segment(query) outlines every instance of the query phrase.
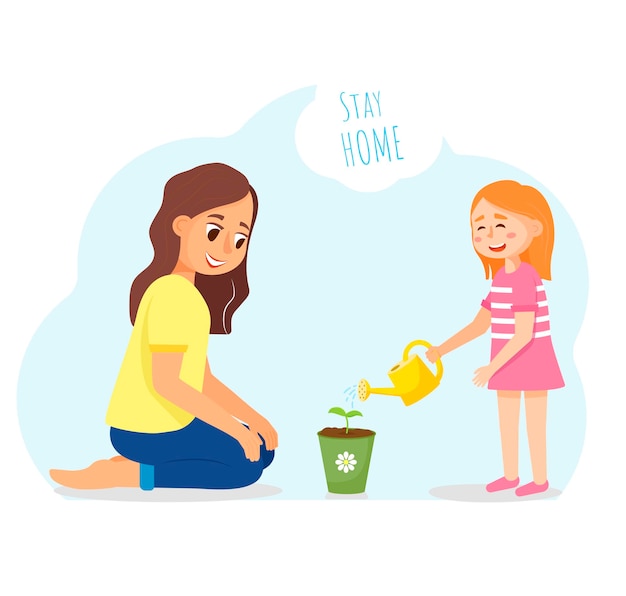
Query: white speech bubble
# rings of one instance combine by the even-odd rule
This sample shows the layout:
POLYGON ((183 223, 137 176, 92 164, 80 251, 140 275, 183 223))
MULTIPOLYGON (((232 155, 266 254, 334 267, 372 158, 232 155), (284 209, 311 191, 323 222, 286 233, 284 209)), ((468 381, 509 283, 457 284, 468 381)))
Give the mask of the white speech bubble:
POLYGON ((436 159, 441 149, 442 137, 435 106, 429 101, 427 92, 419 93, 415 84, 399 84, 395 82, 345 82, 326 83, 317 87, 315 100, 303 110, 296 127, 295 135, 296 147, 305 164, 317 174, 337 180, 349 188, 363 192, 384 190, 400 179, 412 177, 426 170, 436 159))

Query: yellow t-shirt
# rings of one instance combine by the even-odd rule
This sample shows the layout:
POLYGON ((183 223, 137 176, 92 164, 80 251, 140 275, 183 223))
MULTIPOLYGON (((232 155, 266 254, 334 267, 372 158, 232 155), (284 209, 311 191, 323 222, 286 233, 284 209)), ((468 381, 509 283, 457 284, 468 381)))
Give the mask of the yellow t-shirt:
POLYGON ((191 422, 193 416, 162 397, 155 391, 152 381, 152 352, 184 352, 179 378, 196 389, 202 392, 210 327, 210 313, 203 297, 191 282, 179 275, 171 274, 157 279, 149 286, 141 300, 127 349, 112 394, 106 416, 106 423, 112 427, 136 432, 157 433, 179 430, 191 422))

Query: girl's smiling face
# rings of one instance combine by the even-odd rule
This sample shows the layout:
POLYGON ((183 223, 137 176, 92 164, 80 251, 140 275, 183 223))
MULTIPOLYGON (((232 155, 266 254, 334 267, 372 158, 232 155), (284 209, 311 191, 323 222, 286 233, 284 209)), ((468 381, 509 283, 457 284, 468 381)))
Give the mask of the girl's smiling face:
POLYGON ((524 215, 518 214, 498 207, 485 200, 481 198, 471 215, 472 232, 474 248, 479 254, 491 258, 514 259, 524 252, 530 245, 534 237, 539 236, 543 230, 541 222, 524 215))
POLYGON ((247 247, 253 216, 253 199, 249 192, 245 197, 236 202, 224 205, 201 213, 191 218, 185 215, 177 216, 172 225, 174 231, 180 238, 180 246, 179 259, 174 271, 212 275, 219 275, 233 271, 242 263, 247 252, 247 247))

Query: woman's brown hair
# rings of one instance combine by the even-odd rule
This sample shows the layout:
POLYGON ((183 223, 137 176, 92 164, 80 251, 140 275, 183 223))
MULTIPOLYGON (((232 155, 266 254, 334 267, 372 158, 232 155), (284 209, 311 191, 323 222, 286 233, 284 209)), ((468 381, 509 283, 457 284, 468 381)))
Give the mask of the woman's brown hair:
MULTIPOLYGON (((257 194, 244 175, 230 166, 220 163, 212 163, 199 166, 173 176, 165 185, 162 204, 151 225, 149 233, 154 250, 154 256, 151 264, 135 278, 130 290, 130 320, 134 325, 141 298, 150 284, 158 278, 171 273, 179 258, 180 240, 171 226, 175 218, 183 214, 191 218, 205 211, 241 200, 250 192, 253 200, 253 214, 250 231, 251 235, 258 208, 257 194)), ((195 285, 204 298, 211 314, 211 334, 230 334, 232 315, 249 294, 246 265, 247 253, 242 263, 231 272, 220 275, 205 275, 196 273, 195 285)))

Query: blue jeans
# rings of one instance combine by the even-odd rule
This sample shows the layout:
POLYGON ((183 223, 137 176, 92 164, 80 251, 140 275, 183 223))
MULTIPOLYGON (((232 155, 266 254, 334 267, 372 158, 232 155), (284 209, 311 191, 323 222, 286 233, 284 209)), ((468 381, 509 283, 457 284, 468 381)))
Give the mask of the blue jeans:
POLYGON ((273 461, 274 452, 266 450, 264 442, 261 446, 261 456, 259 461, 252 462, 246 458, 243 449, 237 440, 220 430, 196 418, 187 426, 179 430, 162 433, 141 433, 122 430, 112 427, 110 433, 111 442, 118 453, 129 459, 140 463, 140 487, 147 490, 156 487, 221 489, 237 488, 249 485, 257 481, 266 467, 273 461))

